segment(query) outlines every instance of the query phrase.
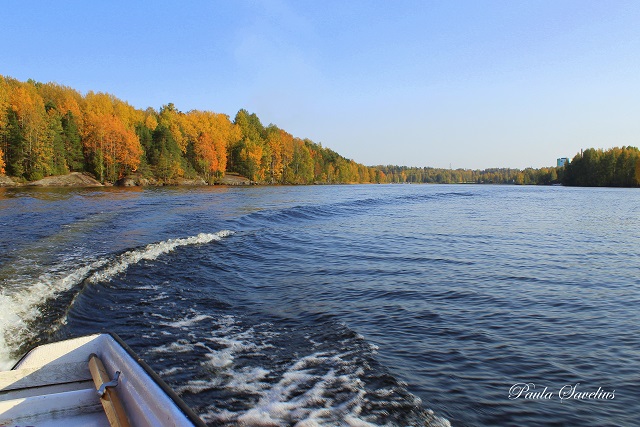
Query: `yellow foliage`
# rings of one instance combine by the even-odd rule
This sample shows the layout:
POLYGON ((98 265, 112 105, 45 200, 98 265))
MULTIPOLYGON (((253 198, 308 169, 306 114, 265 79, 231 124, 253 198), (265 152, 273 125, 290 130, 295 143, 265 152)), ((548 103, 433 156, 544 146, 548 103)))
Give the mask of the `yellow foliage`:
POLYGON ((167 128, 180 149, 181 149, 182 153, 186 153, 186 149, 189 141, 184 137, 182 129, 184 118, 184 114, 176 110, 173 106, 173 104, 169 104, 167 108, 162 108, 159 118, 159 124, 167 128))
POLYGON ((145 126, 146 127, 150 130, 153 131, 157 128, 158 124, 158 122, 154 116, 152 115, 147 115, 144 122, 145 126))
MULTIPOLYGON (((152 109, 140 110, 110 94, 90 91, 84 96, 75 90, 55 83, 22 82, 0 74, 0 174, 7 168, 11 172, 28 179, 52 173, 62 173, 73 162, 73 168, 84 167, 98 174, 101 180, 114 180, 139 167, 142 159, 146 160, 143 174, 160 174, 166 180, 195 171, 201 173, 209 181, 225 173, 229 156, 233 162, 233 169, 246 175, 255 181, 296 183, 350 181, 364 182, 385 179, 384 175, 347 160, 308 140, 302 140, 272 125, 265 129, 255 115, 242 110, 237 114, 234 124, 227 115, 204 111, 179 112, 173 104, 164 105, 158 112, 152 109), (7 138, 7 125, 16 118, 16 133, 7 138), (150 149, 146 156, 136 131, 142 131, 144 146, 150 149), (6 163, 8 152, 20 154, 6 163), (150 135, 142 126, 151 131, 159 131, 150 135), (65 116, 70 113, 74 120, 65 116)), ((636 175, 640 179, 640 165, 636 175)))
POLYGON ((40 86, 38 90, 45 102, 52 102, 60 115, 65 115, 69 112, 73 115, 76 122, 81 126, 82 120, 82 112, 81 103, 83 102, 82 97, 78 92, 71 88, 53 83, 47 83, 40 86))
POLYGON ((28 85, 21 85, 11 91, 9 101, 10 99, 10 107, 16 112, 21 123, 21 125, 30 120, 34 120, 39 111, 43 109, 44 104, 41 97, 28 85))
MULTIPOLYGON (((87 112, 85 116, 86 121, 84 139, 85 147, 91 152, 99 155, 99 172, 102 180, 103 168, 105 168, 108 177, 114 179, 123 175, 126 169, 136 170, 140 163, 140 158, 143 153, 138 137, 125 123, 120 117, 115 115, 116 110, 113 105, 111 96, 103 94, 93 94, 87 97, 87 112)), ((122 113, 127 114, 127 108, 121 106, 116 109, 122 113)))
POLYGON ((6 116, 5 112, 9 106, 9 88, 3 76, 0 76, 0 129, 4 129, 6 126, 6 116))

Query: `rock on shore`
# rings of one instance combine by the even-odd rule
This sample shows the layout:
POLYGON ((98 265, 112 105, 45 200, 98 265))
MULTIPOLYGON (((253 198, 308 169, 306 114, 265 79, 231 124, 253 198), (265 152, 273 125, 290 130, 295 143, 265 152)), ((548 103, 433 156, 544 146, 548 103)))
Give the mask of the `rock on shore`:
POLYGON ((12 180, 12 179, 7 176, 3 175, 0 175, 0 187, 11 187, 19 185, 12 180))
POLYGON ((194 179, 178 178, 162 181, 151 178, 146 178, 136 174, 132 174, 122 178, 115 182, 115 185, 120 187, 147 186, 205 186, 208 184, 202 178, 198 177, 194 179))
POLYGON ((224 177, 219 180, 218 183, 224 185, 248 185, 252 184, 251 180, 245 177, 235 173, 226 173, 224 177))
POLYGON ((101 187, 102 184, 89 175, 79 172, 73 172, 66 175, 51 176, 27 184, 28 186, 47 187, 101 187))

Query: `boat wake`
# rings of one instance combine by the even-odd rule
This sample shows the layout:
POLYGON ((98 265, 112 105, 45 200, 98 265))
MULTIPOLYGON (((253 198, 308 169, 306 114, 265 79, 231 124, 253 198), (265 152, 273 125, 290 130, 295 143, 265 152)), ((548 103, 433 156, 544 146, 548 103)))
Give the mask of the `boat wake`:
MULTIPOLYGON (((47 268, 34 280, 32 271, 22 275, 18 272, 12 270, 12 277, 3 279, 0 289, 0 369, 4 370, 12 368, 18 354, 34 344, 38 337, 44 333, 51 333, 51 322, 38 322, 45 316, 55 323, 61 321, 73 298, 84 282, 89 284, 108 281, 117 275, 123 273, 131 266, 144 260, 151 261, 182 246, 197 245, 211 243, 233 234, 233 231, 223 230, 216 233, 201 233, 195 236, 167 240, 127 251, 115 257, 106 256, 96 260, 87 260, 78 268, 78 260, 73 260, 74 265, 64 263, 47 268), (47 302, 68 294, 65 304, 57 304, 61 309, 54 313, 47 302)), ((30 265, 31 271, 35 267, 30 265)))
POLYGON ((161 255, 168 253, 179 247, 192 245, 205 244, 220 240, 234 233, 228 230, 224 230, 216 233, 201 233, 195 236, 185 238, 171 239, 161 242, 147 245, 146 247, 126 252, 119 256, 106 267, 97 271, 90 276, 89 282, 94 283, 108 281, 114 276, 124 272, 130 266, 138 263, 144 260, 155 260, 161 255))
POLYGON ((213 316, 198 314, 194 311, 181 319, 162 322, 167 329, 164 339, 170 336, 181 337, 175 341, 148 348, 144 357, 153 365, 162 367, 160 374, 205 421, 212 425, 245 426, 336 425, 359 426, 392 425, 451 426, 447 420, 434 415, 432 411, 423 408, 421 400, 407 391, 406 386, 387 373, 375 360, 376 348, 344 325, 333 322, 319 326, 302 328, 283 327, 269 322, 250 325, 251 319, 231 315, 213 316))

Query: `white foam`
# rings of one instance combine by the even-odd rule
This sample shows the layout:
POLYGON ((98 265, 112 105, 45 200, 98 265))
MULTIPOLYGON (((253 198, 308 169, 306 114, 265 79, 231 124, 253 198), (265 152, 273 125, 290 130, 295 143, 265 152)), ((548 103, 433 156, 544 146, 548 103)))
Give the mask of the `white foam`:
POLYGON ((346 416, 348 417, 345 417, 344 421, 348 426, 353 427, 376 427, 379 425, 365 421, 359 418, 357 418, 350 416, 346 416))
POLYGON ((87 265, 73 270, 67 274, 44 274, 39 277, 36 282, 13 293, 3 289, 0 295, 0 366, 2 370, 10 369, 15 362, 11 355, 11 350, 17 347, 24 342, 35 335, 35 331, 31 330, 29 323, 42 315, 38 306, 44 302, 60 293, 70 289, 75 285, 81 282, 94 270, 106 264, 108 260, 99 260, 87 265))
MULTIPOLYGON (((37 331, 33 330, 31 323, 42 316, 39 306, 63 292, 71 289, 88 278, 91 283, 108 280, 125 271, 129 266, 144 260, 152 260, 181 246, 204 244, 219 240, 232 234, 232 231, 224 230, 215 233, 201 233, 196 236, 174 239, 148 245, 144 248, 129 251, 117 257, 112 262, 107 257, 92 261, 88 260, 84 266, 70 269, 64 264, 53 267, 49 273, 42 274, 33 282, 29 284, 29 278, 13 277, 9 285, 0 290, 0 370, 11 369, 15 361, 12 354, 21 344, 37 335, 37 331)), ((202 316, 187 321, 196 321, 203 320, 202 316)), ((73 261, 77 266, 78 260, 74 258, 73 261)))
MULTIPOLYGON (((265 366, 246 365, 258 351, 274 347, 269 338, 279 334, 271 328, 246 327, 232 315, 211 320, 214 325, 211 336, 189 345, 207 349, 201 364, 209 373, 209 378, 192 379, 177 389, 178 393, 202 393, 214 390, 221 390, 251 396, 251 406, 235 411, 210 405, 199 414, 204 420, 215 424, 253 426, 329 426, 340 425, 356 427, 375 427, 366 410, 369 401, 364 381, 366 369, 361 366, 355 351, 319 351, 296 359, 282 370, 269 371, 265 366)), ((449 427, 448 421, 434 416, 435 422, 434 426, 449 427)), ((194 312, 178 322, 193 321, 202 316, 194 312)), ((392 389, 382 389, 382 397, 390 396, 394 393, 392 389)), ((382 426, 392 426, 383 422, 382 426)))
POLYGON ((174 322, 164 323, 164 325, 169 326, 176 328, 182 328, 191 326, 196 323, 206 319, 210 319, 212 317, 208 315, 204 315, 200 314, 202 315, 197 315, 191 318, 185 318, 181 320, 174 322))
POLYGON ((214 369, 220 369, 229 366, 233 363, 234 358, 232 350, 228 349, 226 349, 219 351, 213 351, 207 355, 207 361, 203 362, 203 365, 208 366, 214 369))
POLYGON ((256 335, 253 327, 243 332, 239 327, 235 319, 231 316, 225 316, 217 321, 220 328, 215 331, 213 336, 206 339, 215 344, 222 349, 216 350, 206 347, 210 350, 207 356, 207 361, 203 362, 203 365, 218 370, 232 366, 236 354, 255 352, 268 347, 272 347, 270 344, 264 345, 257 342, 256 335))
POLYGON ((184 369, 180 367, 173 367, 160 371, 159 374, 160 376, 165 377, 176 374, 177 373, 182 372, 184 369))
POLYGON ((136 264, 143 260, 155 260, 160 256, 170 252, 179 247, 184 246, 209 243, 213 241, 218 241, 234 233, 228 230, 223 230, 216 233, 201 233, 195 236, 185 238, 171 239, 162 242, 150 244, 143 248, 129 251, 122 254, 106 268, 95 273, 89 278, 90 282, 96 283, 102 281, 108 281, 115 276, 127 270, 129 266, 136 264))
MULTIPOLYGON (((191 382, 186 389, 193 391, 202 391, 220 387, 259 396, 259 400, 251 408, 235 412, 210 407, 201 417, 210 422, 222 422, 227 424, 259 427, 266 426, 287 426, 292 425, 309 427, 342 425, 356 427, 374 427, 379 425, 371 422, 363 413, 367 400, 367 394, 363 379, 364 369, 353 366, 353 353, 315 352, 302 357, 291 364, 281 375, 276 383, 267 380, 270 373, 266 369, 246 367, 236 371, 232 362, 222 371, 216 372, 211 381, 203 383, 191 382)), ((441 427, 450 427, 448 420, 436 417, 429 411, 433 418, 430 425, 441 427)), ((392 426, 384 422, 381 426, 392 426)))
POLYGON ((168 345, 163 345, 152 349, 151 352, 162 353, 186 353, 194 351, 194 345, 189 343, 185 340, 179 340, 178 342, 174 342, 168 345))
POLYGON ((271 372, 261 367, 247 367, 235 372, 232 376, 230 381, 225 384, 226 388, 241 392, 256 394, 265 389, 268 385, 263 381, 271 372))
POLYGON ((217 387, 221 383, 220 379, 215 378, 211 380, 193 380, 189 381, 186 385, 176 388, 176 392, 180 394, 188 391, 189 392, 195 394, 217 387))
MULTIPOLYGON (((264 381, 270 372, 262 367, 245 367, 237 369, 233 366, 236 358, 242 355, 252 354, 263 349, 273 347, 273 345, 261 342, 263 338, 262 334, 257 334, 253 327, 243 331, 237 320, 233 316, 227 315, 215 320, 215 325, 219 327, 212 331, 213 336, 206 338, 209 343, 214 343, 211 347, 200 342, 192 345, 207 349, 206 360, 200 362, 202 366, 212 372, 212 380, 192 380, 183 386, 179 388, 180 392, 198 393, 215 388, 224 388, 236 391, 257 394, 269 387, 264 381)), ((194 320, 202 316, 197 315, 187 320, 194 320)), ((268 332, 269 337, 278 334, 268 332)))
POLYGON ((230 379, 219 386, 260 395, 259 401, 251 408, 243 412, 235 413, 235 418, 228 411, 218 414, 213 411, 205 415, 206 419, 222 421, 222 417, 240 425, 253 426, 279 426, 290 425, 295 420, 297 426, 309 426, 332 425, 339 420, 344 420, 348 425, 361 426, 371 425, 358 417, 361 411, 365 393, 362 382, 359 377, 362 372, 358 370, 351 374, 338 373, 339 369, 349 364, 337 355, 329 353, 314 353, 296 361, 283 373, 276 384, 265 383, 268 371, 261 368, 245 368, 239 371, 234 370, 232 364, 228 366, 225 373, 230 379), (335 401, 335 390, 348 391, 349 396, 340 401, 335 401))

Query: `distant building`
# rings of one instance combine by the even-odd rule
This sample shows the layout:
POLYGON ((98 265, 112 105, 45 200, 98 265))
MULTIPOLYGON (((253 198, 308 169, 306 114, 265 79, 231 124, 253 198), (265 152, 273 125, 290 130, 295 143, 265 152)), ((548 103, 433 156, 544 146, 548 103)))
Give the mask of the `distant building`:
POLYGON ((565 157, 561 158, 558 158, 557 161, 557 167, 562 167, 569 163, 569 159, 565 157))

